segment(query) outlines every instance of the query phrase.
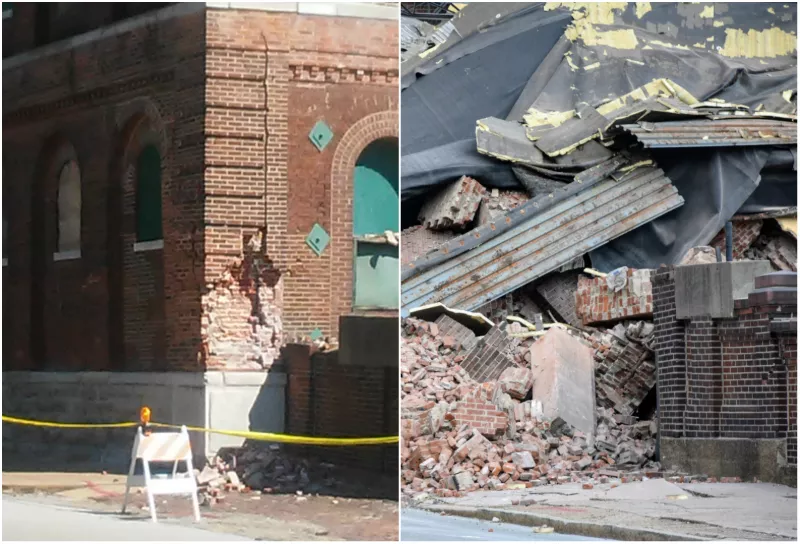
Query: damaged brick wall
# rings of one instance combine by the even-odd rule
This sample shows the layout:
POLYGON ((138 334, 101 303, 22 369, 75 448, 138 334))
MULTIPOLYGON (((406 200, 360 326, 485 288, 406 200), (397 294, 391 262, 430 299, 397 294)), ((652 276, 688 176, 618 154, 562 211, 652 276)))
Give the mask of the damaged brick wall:
POLYGON ((622 319, 648 318, 652 316, 653 308, 652 287, 651 278, 654 271, 646 269, 635 270, 627 268, 625 285, 619 292, 609 288, 605 278, 580 275, 577 282, 576 303, 576 315, 584 325, 613 322, 622 319))
POLYGON ((507 414, 499 409, 493 399, 495 394, 495 383, 484 383, 475 387, 472 393, 459 402, 456 409, 450 411, 454 419, 452 424, 456 427, 466 424, 479 431, 483 435, 491 438, 503 436, 509 427, 509 419, 507 414))
POLYGON ((207 277, 217 278, 230 263, 229 245, 237 249, 242 238, 266 227, 266 252, 283 279, 283 333, 290 339, 307 338, 316 328, 335 341, 339 315, 351 311, 352 275, 352 171, 359 154, 371 142, 382 137, 397 137, 397 123, 376 115, 397 110, 396 21, 339 17, 325 17, 251 10, 209 9, 207 13, 208 86, 206 230, 216 243, 207 245, 207 277), (331 242, 320 257, 313 253, 304 240, 316 222, 331 235, 331 242), (308 139, 315 122, 324 121, 334 133, 332 141, 320 153, 308 139))
POLYGON ((402 231, 400 239, 401 243, 401 261, 402 265, 407 265, 455 237, 457 235, 449 231, 435 231, 420 225, 408 228, 402 231))
MULTIPOLYGON (((734 260, 740 260, 745 258, 745 253, 760 235, 763 224, 763 220, 754 220, 752 221, 732 221, 733 249, 733 256, 734 260)), ((726 250, 726 244, 725 231, 724 227, 712 240, 709 244, 711 247, 720 248, 724 257, 726 250)))
POLYGON ((781 331, 780 335, 781 349, 782 356, 787 366, 787 397, 788 401, 787 412, 788 425, 787 426, 788 437, 787 446, 787 459, 789 464, 797 465, 797 396, 798 392, 797 387, 797 322, 795 318, 793 331, 791 327, 788 331, 781 331))
MULTIPOLYGON (((194 4, 169 7, 157 20, 69 48, 66 41, 47 55, 4 59, 3 184, 10 238, 3 310, 7 326, 3 345, 4 369, 95 370, 143 369, 199 370, 198 351, 200 344, 200 297, 203 280, 203 207, 204 31, 204 12, 194 4), (144 120, 152 124, 162 151, 162 198, 164 249, 137 255, 147 261, 161 252, 163 264, 135 262, 124 256, 130 251, 128 208, 124 205, 127 162, 123 160, 138 140, 137 129, 144 120), (81 172, 81 258, 54 262, 57 239, 54 177, 49 176, 58 140, 69 142, 74 149, 81 172), (163 295, 158 302, 147 295, 137 311, 151 322, 125 320, 126 288, 137 290, 141 296, 161 290, 157 278, 163 278, 163 295)), ((17 25, 18 17, 37 7, 32 4, 18 4, 10 24, 17 25)), ((96 8, 111 12, 111 4, 96 8)))
POLYGON ((234 262, 213 282, 208 285, 202 301, 203 313, 201 334, 203 339, 206 367, 210 369, 218 368, 260 370, 269 368, 278 359, 283 341, 282 312, 283 283, 279 273, 268 259, 264 257, 261 237, 257 236, 244 243, 243 258, 234 262))
POLYGON ((720 409, 720 436, 735 438, 785 438, 787 429, 786 371, 779 355, 779 340, 770 331, 770 316, 767 308, 757 306, 751 307, 737 302, 736 318, 732 320, 719 320, 722 361, 721 385, 725 394, 720 409))
MULTIPOLYGON (((339 365, 337 351, 317 352, 307 345, 290 344, 283 349, 283 361, 287 372, 286 417, 286 433, 310 436, 352 438, 394 436, 398 435, 398 373, 395 367, 371 367, 339 365)), ((309 455, 321 455, 329 462, 392 473, 397 473, 397 445, 387 446, 373 446, 314 448, 307 451, 309 455)))
POLYGON ((520 341, 508 336, 505 323, 500 323, 479 339, 466 355, 461 366, 465 369, 471 378, 480 383, 496 380, 505 369, 514 365, 513 352, 520 341))

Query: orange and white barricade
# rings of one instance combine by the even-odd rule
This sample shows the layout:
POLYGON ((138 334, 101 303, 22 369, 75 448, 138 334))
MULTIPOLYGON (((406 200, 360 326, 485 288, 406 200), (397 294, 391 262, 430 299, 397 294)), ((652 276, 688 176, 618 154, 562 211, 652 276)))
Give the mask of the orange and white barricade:
POLYGON ((157 523, 155 495, 191 495, 196 522, 200 520, 198 492, 193 469, 190 439, 186 427, 182 426, 180 432, 153 432, 146 435, 139 426, 133 446, 122 511, 124 514, 128 503, 130 487, 145 487, 152 520, 157 523), (154 478, 151 473, 150 462, 168 462, 173 461, 172 474, 154 478), (144 476, 134 474, 137 459, 142 459, 144 476), (183 460, 186 465, 186 473, 178 473, 178 465, 183 460))

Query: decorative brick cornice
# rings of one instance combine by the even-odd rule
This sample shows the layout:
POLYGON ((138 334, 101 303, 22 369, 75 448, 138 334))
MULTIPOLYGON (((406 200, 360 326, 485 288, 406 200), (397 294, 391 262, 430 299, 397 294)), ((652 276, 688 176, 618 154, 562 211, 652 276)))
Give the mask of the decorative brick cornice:
POLYGON ((353 67, 330 66, 302 64, 291 64, 289 66, 293 81, 329 83, 355 83, 385 85, 393 85, 397 83, 398 70, 365 69, 353 67))
POLYGON ((145 77, 133 78, 109 85, 97 87, 57 100, 23 107, 12 111, 3 117, 3 126, 13 125, 18 123, 35 121, 49 116, 57 112, 74 108, 121 94, 146 89, 151 85, 167 83, 174 79, 174 71, 170 70, 153 74, 145 77))

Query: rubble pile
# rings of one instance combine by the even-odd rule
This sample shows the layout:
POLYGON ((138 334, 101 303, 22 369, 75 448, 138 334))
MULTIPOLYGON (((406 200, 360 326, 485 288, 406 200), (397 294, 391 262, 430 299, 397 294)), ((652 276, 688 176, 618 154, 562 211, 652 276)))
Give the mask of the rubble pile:
POLYGON ((543 341, 534 337, 520 341, 508 336, 526 330, 519 322, 494 327, 485 335, 476 337, 468 328, 443 314, 434 323, 412 318, 404 319, 401 349, 402 406, 401 445, 403 493, 416 498, 431 493, 444 496, 480 489, 511 489, 569 482, 603 482, 640 469, 660 471, 654 460, 657 421, 638 421, 631 412, 652 387, 653 374, 640 368, 652 369, 653 324, 645 321, 624 322, 609 331, 582 331, 552 326, 561 341, 573 342, 575 348, 590 349, 595 359, 594 380, 600 385, 591 432, 581 432, 560 417, 546 418, 542 402, 534 393, 534 359, 543 360, 531 346, 543 341), (515 354, 524 350, 527 354, 518 360, 507 357, 507 364, 495 379, 477 383, 464 367, 489 337, 504 338, 505 342, 494 341, 496 359, 509 350, 515 354))
POLYGON ((598 405, 612 409, 618 414, 630 416, 656 384, 656 372, 654 352, 654 326, 652 322, 644 321, 619 323, 607 331, 596 331, 587 338, 595 350, 595 385, 598 405))
POLYGON ((211 462, 201 470, 194 470, 202 503, 209 506, 224 501, 226 494, 231 492, 259 494, 294 494, 298 496, 317 494, 344 496, 369 496, 385 488, 396 495, 396 481, 389 475, 378 477, 372 472, 365 474, 318 459, 306 458, 289 451, 283 445, 254 442, 239 448, 222 448, 211 462))
POLYGON ((492 490, 511 489, 572 482, 606 481, 622 476, 625 471, 642 469, 659 471, 659 464, 650 461, 655 451, 656 421, 647 421, 625 424, 626 418, 603 408, 598 408, 596 438, 589 437, 559 420, 548 422, 536 414, 535 401, 515 403, 514 410, 517 433, 513 439, 505 437, 491 439, 467 424, 455 425, 446 416, 439 430, 433 434, 404 440, 402 451, 402 480, 404 491, 408 496, 428 492, 451 497, 454 493, 483 489, 492 490))

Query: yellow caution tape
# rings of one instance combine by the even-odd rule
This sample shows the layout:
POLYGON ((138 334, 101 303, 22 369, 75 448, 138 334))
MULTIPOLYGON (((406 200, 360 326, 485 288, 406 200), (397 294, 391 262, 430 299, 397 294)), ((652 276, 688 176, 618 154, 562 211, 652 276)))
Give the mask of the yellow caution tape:
MULTIPOLYGON (((362 438, 337 438, 311 437, 262 432, 221 430, 199 427, 186 426, 187 430, 192 431, 239 437, 246 439, 304 445, 337 446, 387 445, 396 443, 400 440, 397 436, 362 438)), ((113 428, 136 427, 141 424, 137 422, 130 422, 95 424, 62 423, 41 421, 18 418, 3 415, 1 420, 11 423, 44 427, 67 428, 113 428)), ((181 429, 180 425, 156 423, 150 423, 150 427, 181 429)))
POLYGON ((6 422, 27 425, 46 427, 69 428, 114 428, 135 427, 140 424, 133 422, 109 423, 95 424, 87 424, 65 423, 38 421, 19 418, 3 415, 2 420, 6 422))

